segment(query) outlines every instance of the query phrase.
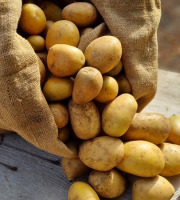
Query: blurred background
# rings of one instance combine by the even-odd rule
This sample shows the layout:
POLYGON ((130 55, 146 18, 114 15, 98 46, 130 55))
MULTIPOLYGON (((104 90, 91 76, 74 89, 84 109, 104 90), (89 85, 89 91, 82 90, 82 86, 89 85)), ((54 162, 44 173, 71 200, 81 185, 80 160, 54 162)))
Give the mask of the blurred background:
POLYGON ((180 72, 180 0, 163 0, 161 1, 162 7, 162 15, 161 20, 158 31, 159 52, 159 68, 167 70, 176 72, 180 72))

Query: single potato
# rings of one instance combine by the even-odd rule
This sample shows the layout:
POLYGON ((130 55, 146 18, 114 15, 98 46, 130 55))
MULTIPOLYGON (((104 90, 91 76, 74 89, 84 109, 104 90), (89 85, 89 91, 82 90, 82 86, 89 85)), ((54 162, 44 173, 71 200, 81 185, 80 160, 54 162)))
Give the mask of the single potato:
POLYGON ((68 200, 100 200, 100 199, 97 194, 92 187, 88 184, 84 182, 79 181, 74 183, 73 183, 69 189, 68 194, 68 200))
POLYGON ((140 178, 135 181, 132 187, 132 200, 170 200, 173 195, 174 195, 175 191, 173 186, 168 180, 163 177, 158 175, 159 176, 157 176, 150 178, 140 178))
POLYGON ((41 8, 34 4, 28 3, 29 4, 25 4, 22 6, 22 10, 20 19, 19 24, 21 29, 25 32, 32 35, 41 33, 44 29, 46 25, 46 18, 44 13, 41 8))
POLYGON ((115 99, 118 94, 118 86, 117 82, 113 77, 109 76, 103 76, 103 85, 101 90, 97 96, 96 96, 95 100, 102 103, 106 103, 113 100, 114 99, 115 99))
POLYGON ((136 113, 127 132, 123 135, 123 139, 130 141, 131 140, 145 140, 151 142, 155 144, 159 144, 164 142, 167 138, 169 135, 171 130, 171 126, 168 119, 164 116, 158 113, 136 113))
POLYGON ((35 52, 43 51, 45 48, 45 41, 43 37, 39 35, 32 35, 27 38, 27 39, 29 43, 30 43, 33 48, 35 52))
POLYGON ((102 36, 92 41, 87 47, 84 54, 86 59, 87 65, 97 68, 102 74, 106 73, 113 69, 119 62, 121 58, 122 52, 122 48, 121 43, 118 38, 117 38, 113 36, 102 36))
POLYGON ((98 14, 96 9, 91 3, 83 2, 76 2, 71 4, 70 4, 65 7, 62 11, 62 17, 63 19, 71 21, 79 27, 85 27, 93 25, 97 20, 98 14))
POLYGON ((164 144, 160 144, 159 146, 164 156, 165 160, 165 165, 163 169, 160 174, 160 175, 165 176, 170 176, 179 175, 180 173, 180 146, 176 144, 166 143, 162 143, 164 144))
POLYGON ((43 37, 46 38, 47 33, 49 29, 51 26, 52 24, 53 26, 54 22, 49 20, 47 20, 46 23, 46 25, 42 33, 43 37))
POLYGON ((124 155, 124 146, 122 142, 119 138, 116 138, 108 136, 100 136, 83 142, 80 146, 79 151, 79 156, 82 162, 89 167, 96 170, 102 171, 106 171, 110 170, 116 166, 120 163, 124 155))
POLYGON ((135 99, 132 95, 128 94, 122 94, 114 99, 114 100, 107 104, 102 113, 102 126, 105 133, 111 136, 118 137, 122 136, 128 129, 135 114, 137 110, 137 103, 135 99))
POLYGON ((71 96, 72 95, 73 85, 73 80, 71 78, 67 77, 68 78, 50 77, 52 78, 48 79, 44 85, 43 90, 43 94, 44 92, 45 98, 49 101, 57 101, 65 99, 71 96))
POLYGON ((97 136, 100 132, 101 126, 100 119, 100 115, 98 109, 93 101, 91 101, 85 104, 79 105, 81 104, 77 104, 71 99, 69 102, 68 107, 70 118, 71 125, 74 132, 78 138, 83 139, 89 139, 97 136))
POLYGON ((80 69, 75 78, 73 90, 72 97, 74 102, 78 104, 83 104, 88 102, 92 100, 98 95, 102 88, 103 84, 103 78, 100 72, 96 68, 90 67, 85 67, 81 69, 80 69))
POLYGON ((118 64, 111 70, 105 75, 112 76, 113 77, 118 75, 121 71, 123 67, 122 61, 120 60, 118 64))
POLYGON ((46 69, 43 63, 37 54, 38 64, 38 65, 40 73, 40 83, 42 87, 45 82, 46 78, 46 69))
POLYGON ((66 44, 74 46, 77 46, 79 42, 79 31, 77 27, 74 23, 67 20, 61 20, 56 22, 49 28, 49 29, 46 35, 46 47, 48 51, 49 49, 49 48, 56 44, 66 44))
POLYGON ((163 154, 159 147, 158 147, 154 144, 150 142, 141 140, 136 140, 138 141, 132 141, 124 143, 124 156, 122 160, 117 167, 119 169, 125 172, 135 175, 143 177, 152 177, 157 175, 162 172, 164 167, 165 163, 164 155, 163 154))
POLYGON ((125 179, 118 170, 114 169, 111 169, 111 170, 104 172, 95 170, 89 175, 88 180, 91 186, 92 186, 99 196, 101 196, 105 198, 115 198, 119 196, 125 191, 126 185, 126 181, 125 179))
POLYGON ((69 140, 70 136, 70 129, 68 125, 62 128, 59 128, 58 131, 58 139, 64 143, 65 143, 69 140))
POLYGON ((79 49, 73 46, 68 45, 64 44, 57 44, 55 45, 54 45, 49 49, 47 57, 47 64, 50 71, 56 76, 60 77, 64 77, 73 75, 79 71, 83 66, 85 62, 85 58, 83 52, 79 49))
POLYGON ((119 91, 117 92, 120 94, 127 93, 131 94, 132 92, 131 84, 130 83, 126 77, 122 72, 121 75, 120 73, 117 77, 116 75, 116 80, 118 84, 119 91))

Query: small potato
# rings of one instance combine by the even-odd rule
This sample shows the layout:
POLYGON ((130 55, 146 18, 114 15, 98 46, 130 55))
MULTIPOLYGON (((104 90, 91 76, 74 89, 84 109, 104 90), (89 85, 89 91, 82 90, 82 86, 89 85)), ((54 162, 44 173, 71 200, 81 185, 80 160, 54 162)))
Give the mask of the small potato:
POLYGON ((19 24, 21 29, 25 32, 32 35, 41 33, 45 27, 46 25, 46 18, 44 13, 41 8, 34 4, 29 3, 22 5, 22 10, 20 19, 19 24))
POLYGON ((174 195, 175 191, 173 186, 168 180, 163 177, 158 175, 159 176, 157 176, 150 178, 140 178, 135 181, 132 187, 132 200, 170 200, 173 195, 174 195))
POLYGON ((46 47, 48 51, 49 49, 49 48, 56 44, 66 44, 74 46, 77 46, 79 42, 79 37, 80 37, 78 28, 77 27, 75 24, 69 21, 65 20, 62 20, 55 22, 49 29, 46 35, 46 47))
POLYGON ((103 74, 108 72, 114 68, 119 62, 122 54, 122 48, 121 43, 118 38, 117 38, 113 36, 102 36, 92 41, 87 47, 85 51, 85 56, 87 64, 88 65, 96 68, 103 74))
POLYGON ((58 139, 64 143, 65 143, 69 140, 70 132, 70 128, 68 126, 64 126, 66 127, 60 128, 58 130, 58 139))
POLYGON ((66 126, 69 120, 69 116, 67 108, 63 104, 59 103, 53 103, 49 104, 49 107, 54 117, 54 119, 58 128, 62 128, 62 127, 66 126))
POLYGON ((168 142, 180 145, 180 116, 178 115, 172 115, 169 119, 171 126, 171 131, 168 138, 167 139, 168 142))
POLYGON ((40 73, 40 79, 41 87, 43 85, 46 79, 46 69, 43 63, 37 54, 38 64, 38 65, 40 73))
POLYGON ((122 160, 117 167, 119 169, 125 172, 135 175, 143 177, 152 177, 158 175, 163 169, 165 164, 165 160, 162 151, 154 144, 150 142, 141 140, 137 140, 139 141, 132 141, 124 143, 124 156, 122 160))
POLYGON ((39 35, 32 35, 27 38, 27 39, 29 43, 30 43, 34 50, 36 52, 44 50, 45 46, 45 41, 43 37, 39 35))
POLYGON ((100 92, 103 85, 103 78, 100 72, 96 68, 90 67, 85 67, 81 69, 80 69, 75 78, 73 90, 72 97, 74 102, 78 104, 83 104, 88 102, 94 99, 99 93, 100 92))
POLYGON ((111 136, 118 137, 122 136, 128 129, 135 114, 137 110, 137 103, 135 99, 132 95, 128 94, 123 94, 117 97, 112 101, 108 104, 106 106, 103 111, 102 116, 102 126, 105 133, 111 136))
POLYGON ((113 168, 118 165, 121 161, 124 155, 124 146, 122 142, 119 138, 116 138, 108 136, 100 136, 83 142, 80 146, 79 152, 79 156, 82 162, 89 167, 96 170, 103 171, 107 171, 113 168))
POLYGON ((121 75, 116 76, 116 80, 118 84, 119 90, 118 92, 119 94, 128 93, 130 94, 132 91, 131 84, 130 83, 124 74, 119 74, 121 75))
POLYGON ((72 79, 70 78, 65 78, 53 77, 46 81, 46 82, 43 89, 43 94, 44 92, 45 98, 49 101, 57 101, 65 99, 71 96, 72 95, 73 83, 72 79))
POLYGON ((131 140, 145 140, 151 142, 155 144, 159 144, 165 141, 169 134, 171 129, 171 127, 168 119, 162 115, 157 113, 136 113, 127 132, 123 135, 123 139, 130 141, 131 140))
POLYGON ((114 169, 112 169, 110 170, 105 172, 99 171, 94 170, 89 176, 88 180, 91 186, 92 186, 99 196, 101 196, 105 198, 115 198, 119 196, 125 191, 126 183, 125 179, 118 170, 114 169))
POLYGON ((50 71, 56 76, 60 77, 64 77, 73 75, 79 71, 83 66, 85 62, 85 58, 83 52, 79 49, 75 47, 69 45, 63 44, 56 44, 49 49, 47 57, 47 64, 50 71))
POLYGON ((70 188, 68 192, 68 200, 100 200, 97 194, 90 185, 84 182, 82 182, 78 181, 78 182, 73 183, 70 188))
POLYGON ((118 64, 111 70, 106 74, 106 75, 114 77, 114 76, 118 75, 121 71, 123 67, 122 61, 120 60, 118 64))
POLYGON ((98 110, 94 102, 92 101, 89 102, 85 104, 80 105, 75 103, 73 100, 70 100, 68 106, 69 113, 70 117, 70 120, 72 128, 77 137, 81 139, 89 139, 97 136, 100 132, 101 125, 100 120, 100 115, 98 110))
POLYGON ((46 38, 47 33, 49 29, 51 26, 52 24, 53 26, 54 22, 49 20, 47 20, 46 23, 46 25, 42 33, 43 37, 46 38))
POLYGON ((179 175, 180 173, 180 146, 175 144, 165 143, 159 145, 160 149, 161 149, 165 159, 165 164, 164 168, 161 172, 160 175, 165 176, 170 176, 179 175))
POLYGON ((62 12, 62 18, 66 20, 72 21, 74 23, 79 27, 86 27, 92 25, 96 22, 98 15, 96 8, 91 4, 86 2, 77 2, 70 4, 65 7, 62 12))
POLYGON ((101 90, 97 96, 96 96, 95 100, 102 103, 106 103, 113 100, 114 99, 115 99, 118 93, 118 86, 117 82, 113 77, 107 76, 103 76, 103 85, 101 90))

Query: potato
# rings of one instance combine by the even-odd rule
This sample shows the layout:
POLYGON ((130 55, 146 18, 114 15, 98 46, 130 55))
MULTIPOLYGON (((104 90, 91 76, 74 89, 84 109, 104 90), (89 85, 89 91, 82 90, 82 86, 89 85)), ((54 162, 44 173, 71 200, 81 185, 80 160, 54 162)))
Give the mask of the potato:
POLYGON ((151 142, 155 144, 159 144, 165 141, 169 134, 171 129, 171 127, 168 119, 162 115, 158 113, 136 113, 127 132, 123 135, 123 139, 128 140, 145 140, 151 142))
POLYGON ((45 27, 46 25, 46 18, 44 13, 41 8, 34 4, 28 3, 29 4, 25 4, 22 6, 22 10, 20 19, 19 24, 21 29, 25 32, 32 35, 41 33, 45 27))
POLYGON ((81 69, 80 69, 75 78, 73 90, 72 97, 74 102, 78 104, 83 104, 88 102, 94 99, 99 93, 103 85, 103 78, 100 72, 96 68, 90 67, 85 67, 81 69))
POLYGON ((95 100, 102 103, 106 103, 113 100, 114 99, 115 99, 118 93, 118 86, 117 82, 113 77, 107 76, 103 76, 103 85, 101 90, 97 96, 96 96, 95 100))
POLYGON ((123 94, 117 97, 112 101, 108 104, 106 106, 103 111, 102 116, 102 126, 105 133, 111 136, 118 137, 122 136, 128 129, 135 114, 137 110, 137 103, 135 99, 132 95, 128 94, 123 94))
POLYGON ((49 107, 54 117, 54 119, 58 128, 62 128, 62 127, 66 126, 69 120, 69 114, 67 109, 66 106, 60 103, 51 103, 50 102, 49 107))
POLYGON ((100 122, 100 115, 98 110, 94 102, 92 101, 82 105, 76 104, 72 99, 69 101, 68 108, 70 116, 70 120, 72 128, 77 137, 81 139, 89 139, 97 136, 100 132, 101 125, 100 122))
POLYGON ((62 20, 55 22, 49 29, 46 35, 46 47, 48 51, 49 49, 49 48, 56 44, 66 44, 74 46, 77 46, 79 42, 79 31, 76 25, 73 23, 69 21, 65 20, 62 20))
POLYGON ((43 92, 45 96, 48 101, 57 101, 65 99, 71 96, 72 95, 73 83, 72 79, 68 77, 67 78, 51 77, 51 78, 47 80, 43 88, 43 92))
POLYGON ((138 141, 132 141, 124 143, 124 156, 122 160, 117 167, 119 169, 125 172, 135 175, 143 177, 152 177, 158 175, 163 169, 165 164, 165 160, 162 152, 159 147, 158 147, 154 144, 150 142, 141 140, 136 140, 138 141))
POLYGON ((118 38, 117 38, 113 36, 103 36, 94 40, 89 44, 85 50, 85 56, 87 64, 88 65, 96 68, 103 74, 108 72, 114 68, 119 62, 122 54, 122 48, 121 43, 118 38))
POLYGON ((47 20, 53 21, 54 22, 58 21, 62 19, 62 9, 58 6, 52 2, 50 1, 44 1, 44 0, 39 4, 41 5, 39 5, 44 12, 47 20))
POLYGON ((29 43, 30 43, 33 48, 35 52, 42 51, 45 47, 45 41, 43 37, 39 35, 32 35, 27 38, 27 39, 29 43))
POLYGON ((124 155, 124 146, 122 142, 119 138, 116 138, 108 136, 100 136, 83 142, 80 146, 79 151, 79 156, 82 162, 88 166, 89 167, 96 170, 103 171, 107 171, 113 168, 118 165, 121 161, 124 155))
POLYGON ((43 37, 46 38, 47 33, 49 29, 51 26, 52 24, 53 26, 54 22, 49 20, 47 20, 46 23, 46 25, 42 33, 43 37))
POLYGON ((107 198, 114 198, 119 196, 125 191, 126 183, 125 179, 118 170, 114 169, 112 169, 110 170, 105 172, 99 171, 94 170, 89 176, 88 180, 90 184, 94 189, 97 193, 98 195, 107 198))
POLYGON ((130 83, 124 74, 122 73, 123 74, 118 74, 120 75, 116 76, 116 80, 118 84, 119 91, 118 92, 119 94, 128 93, 130 94, 132 91, 131 84, 130 83))
POLYGON ((111 70, 105 75, 112 76, 113 76, 113 77, 117 75, 121 72, 121 71, 123 67, 121 59, 118 64, 111 70))
POLYGON ((168 142, 180 145, 180 116, 178 115, 172 115, 169 119, 171 126, 171 131, 167 139, 168 142))
POLYGON ((70 130, 69 126, 64 126, 66 127, 60 128, 58 130, 58 139, 64 143, 66 143, 69 139, 70 134, 70 130))
POLYGON ((84 182, 79 181, 74 183, 73 183, 69 189, 68 194, 68 200, 100 200, 97 194, 90 185, 84 182))
POLYGON ((83 52, 79 49, 75 47, 69 45, 63 44, 57 44, 55 45, 54 45, 49 49, 47 57, 47 64, 50 71, 56 76, 60 77, 64 77, 73 75, 80 70, 83 66, 85 62, 85 58, 83 52))
POLYGON ((46 79, 46 69, 43 63, 37 54, 38 64, 38 65, 40 73, 40 79, 41 87, 43 85, 46 79))
POLYGON ((135 181, 132 187, 132 200, 170 200, 172 196, 173 196, 175 191, 173 186, 172 185, 168 180, 163 177, 158 175, 159 176, 157 176, 150 178, 140 178, 135 181))
POLYGON ((172 176, 180 174, 180 146, 175 144, 165 143, 161 144, 159 146, 162 151, 163 154, 165 158, 165 165, 163 169, 160 174, 160 175, 165 176, 172 176))
POLYGON ((96 22, 98 15, 96 8, 91 4, 86 2, 77 2, 70 4, 65 7, 62 11, 62 18, 66 20, 72 21, 74 23, 79 27, 86 27, 92 25, 96 22))

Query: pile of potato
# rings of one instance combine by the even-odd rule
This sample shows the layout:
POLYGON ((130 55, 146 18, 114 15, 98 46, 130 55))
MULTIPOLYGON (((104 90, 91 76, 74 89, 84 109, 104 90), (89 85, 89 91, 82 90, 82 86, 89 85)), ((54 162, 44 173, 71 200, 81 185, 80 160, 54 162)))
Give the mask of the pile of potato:
POLYGON ((71 186, 68 193, 68 200, 97 200, 101 197, 108 198, 114 198, 119 196, 125 192, 128 183, 127 179, 131 175, 137 176, 135 180, 132 184, 132 200, 169 200, 175 192, 173 187, 169 181, 164 177, 177 175, 180 174, 180 116, 174 115, 169 118, 157 113, 137 113, 138 106, 136 101, 131 92, 131 86, 125 75, 121 59, 122 51, 121 43, 118 38, 111 35, 106 35, 98 38, 92 41, 83 52, 78 48, 80 38, 86 33, 91 31, 93 26, 98 24, 99 15, 96 9, 92 4, 85 2, 76 2, 69 4, 66 3, 61 10, 58 4, 48 1, 25 1, 22 7, 22 14, 19 23, 19 29, 23 36, 30 42, 36 53, 40 52, 47 54, 47 59, 42 61, 38 56, 42 90, 59 130, 59 139, 65 143, 73 151, 79 155, 75 158, 62 158, 62 168, 68 180, 73 181, 83 176, 88 174, 88 183, 80 181, 74 182, 71 186))

